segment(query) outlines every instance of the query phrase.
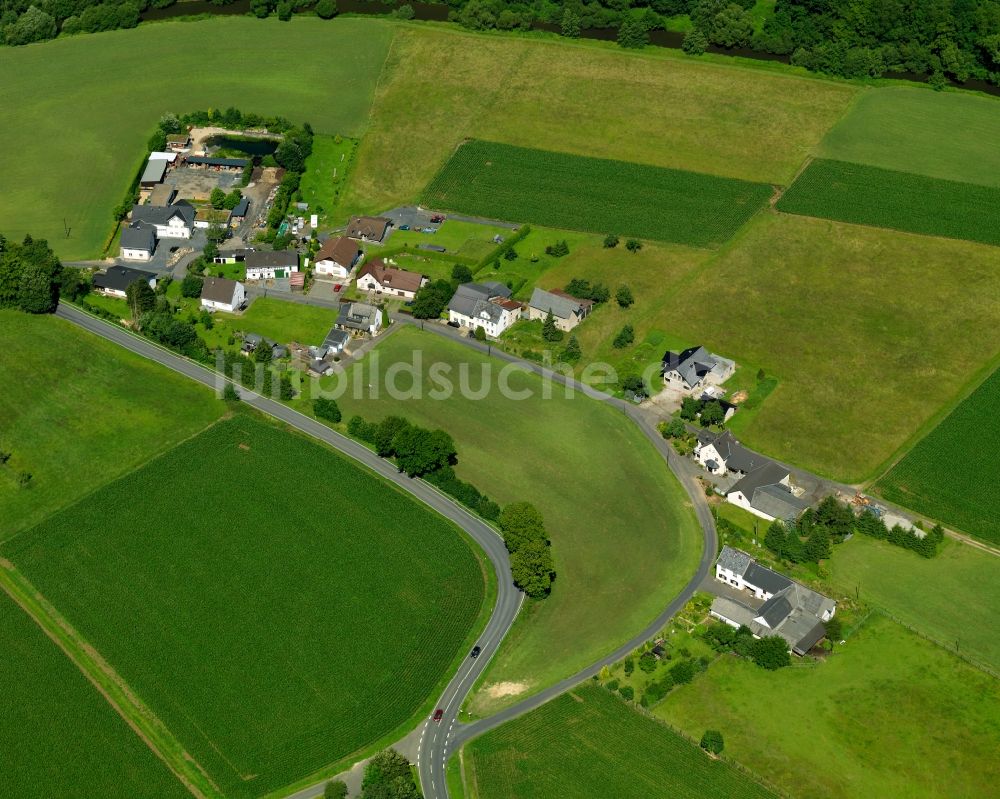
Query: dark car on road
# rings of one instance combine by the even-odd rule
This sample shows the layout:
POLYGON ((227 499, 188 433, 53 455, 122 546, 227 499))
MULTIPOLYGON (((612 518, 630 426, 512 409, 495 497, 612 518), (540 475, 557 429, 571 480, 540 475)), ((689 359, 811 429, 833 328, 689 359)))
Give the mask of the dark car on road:
POLYGON ((481 653, 481 647, 477 645, 472 650, 470 654, 470 658, 477 658, 481 653))
POLYGON ((433 720, 436 722, 440 722, 443 717, 443 709, 438 708, 433 715, 433 720))
POLYGON ((442 215, 435 215, 430 218, 430 222, 433 224, 437 224, 442 223, 446 218, 442 215))

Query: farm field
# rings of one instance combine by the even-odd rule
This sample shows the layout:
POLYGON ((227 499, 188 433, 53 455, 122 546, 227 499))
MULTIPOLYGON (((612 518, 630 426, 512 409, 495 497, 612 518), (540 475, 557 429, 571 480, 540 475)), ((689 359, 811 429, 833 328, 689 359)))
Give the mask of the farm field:
POLYGON ((886 618, 874 615, 825 662, 769 672, 739 658, 723 657, 712 663, 707 673, 673 691, 654 712, 691 735, 700 736, 707 727, 722 731, 727 754, 792 795, 867 799, 872 796, 973 797, 989 794, 1000 773, 995 753, 1000 745, 1000 730, 996 723, 1000 708, 995 680, 886 618))
POLYGON ((996 371, 921 440, 875 484, 875 491, 886 498, 995 544, 1000 543, 1000 496, 990 478, 1000 454, 1000 430, 985 420, 994 420, 1000 405, 1000 371, 996 371))
POLYGON ((0 694, 0 748, 4 753, 4 768, 0 770, 0 795, 22 799, 49 799, 60 796, 98 796, 113 799, 183 799, 191 795, 155 755, 36 624, 6 594, 0 591, 0 677, 4 689, 0 694))
POLYGON ((851 86, 720 64, 703 63, 657 52, 634 54, 559 41, 541 41, 507 37, 485 37, 454 30, 401 28, 397 34, 376 92, 371 125, 360 146, 344 210, 377 212, 418 197, 463 139, 476 138, 536 148, 679 169, 772 184, 789 184, 809 152, 843 113, 858 90, 851 86), (420 97, 419 124, 414 123, 414 97, 420 97))
POLYGON ((615 232, 621 235, 705 247, 721 244, 766 204, 773 190, 767 185, 635 163, 592 158, 483 141, 472 141, 462 144, 423 194, 423 205, 509 221, 524 221, 552 227, 600 233, 615 232))
POLYGON ((871 166, 819 159, 813 161, 780 198, 776 207, 782 212, 833 219, 846 222, 890 228, 928 235, 964 239, 1000 246, 1000 230, 996 222, 996 209, 1000 204, 1000 188, 944 180, 871 166))
POLYGON ((948 647, 957 645, 961 654, 1000 672, 1000 644, 990 624, 983 621, 1000 612, 1000 557, 948 538, 937 557, 929 560, 882 541, 856 536, 851 540, 834 548, 834 555, 827 563, 829 574, 827 581, 845 594, 854 596, 857 591, 862 601, 881 607, 904 622, 948 647))
POLYGON ((1000 280, 994 248, 967 242, 932 238, 789 215, 760 215, 733 242, 676 290, 670 291, 635 323, 637 342, 653 330, 663 330, 777 377, 778 385, 740 435, 748 446, 845 482, 855 483, 877 474, 905 442, 962 393, 1000 349, 1000 280), (711 313, 691 313, 692 309, 711 309, 711 313))
POLYGON ((645 799, 652 796, 669 796, 678 799, 748 799, 775 795, 724 761, 710 759, 697 746, 665 726, 643 716, 603 688, 585 684, 469 743, 465 750, 466 784, 471 799, 546 799, 557 796, 571 796, 575 799, 602 799, 611 796, 627 799, 645 799))
POLYGON ((18 124, 11 129, 0 162, 5 187, 0 200, 0 228, 8 237, 20 239, 27 231, 37 238, 47 238, 62 258, 97 257, 112 229, 112 209, 120 202, 144 155, 146 142, 161 114, 235 105, 246 111, 283 115, 294 121, 309 121, 319 133, 358 135, 364 130, 373 92, 395 28, 379 20, 340 19, 325 25, 302 17, 286 22, 228 17, 196 22, 164 22, 128 30, 63 38, 34 47, 4 48, 0 53, 0 105, 18 109, 18 124), (289 80, 287 55, 291 50, 311 53, 289 80), (141 84, 135 81, 135 70, 121 70, 121 64, 145 65, 141 84), (253 58, 246 58, 248 42, 265 42, 268 46, 254 48, 253 58), (66 119, 73 119, 72 134, 67 136, 66 119), (64 236, 63 217, 71 230, 70 238, 64 236))
POLYGON ((107 660, 229 797, 256 797, 298 780, 390 733, 417 712, 465 642, 481 609, 485 590, 483 569, 458 530, 413 500, 321 446, 239 413, 7 543, 3 552, 107 660), (306 484, 323 486, 317 501, 296 488, 306 484))
POLYGON ((0 449, 13 453, 10 462, 0 469, 0 542, 57 510, 211 424, 224 413, 223 405, 202 387, 57 318, 0 309, 0 350, 5 371, 5 388, 0 394, 0 449), (14 476, 23 470, 33 475, 28 488, 18 488, 14 476))
POLYGON ((860 92, 846 115, 828 132, 817 149, 822 158, 858 163, 948 180, 1000 187, 1000 151, 992 144, 1000 139, 1000 120, 996 99, 964 92, 936 92, 917 87, 893 86, 860 92))
MULTIPOLYGON (((490 666, 486 684, 473 703, 474 710, 481 713, 565 677, 626 640, 654 617, 684 585, 700 557, 701 535, 685 494, 657 453, 631 421, 613 409, 579 395, 568 399, 558 388, 536 376, 517 371, 510 375, 510 389, 534 394, 522 400, 504 398, 496 386, 501 363, 435 334, 407 326, 393 333, 347 373, 348 385, 376 385, 379 397, 355 397, 352 389, 338 400, 346 418, 356 413, 370 420, 398 413, 421 425, 446 429, 457 443, 459 475, 499 502, 530 501, 543 513, 552 544, 557 576, 550 598, 526 606, 490 666), (447 403, 428 396, 396 400, 386 394, 387 370, 412 361, 414 351, 420 352, 423 388, 436 387, 426 373, 433 363, 451 370, 447 377, 457 388, 447 403), (483 398, 463 397, 457 390, 464 370, 466 385, 483 398), (488 385, 483 382, 482 370, 488 363, 495 367, 488 385), (501 696, 498 683, 509 683, 510 697, 501 696), (625 496, 642 496, 642 504, 623 500, 625 496), (552 399, 541 398, 546 386, 552 390, 552 399)), ((403 371, 394 382, 406 394, 414 381, 403 371)))

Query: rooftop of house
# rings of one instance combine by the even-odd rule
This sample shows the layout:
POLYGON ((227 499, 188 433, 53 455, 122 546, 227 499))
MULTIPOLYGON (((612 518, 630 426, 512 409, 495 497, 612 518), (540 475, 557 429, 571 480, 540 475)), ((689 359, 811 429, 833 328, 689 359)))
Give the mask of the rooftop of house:
POLYGON ((203 288, 201 294, 201 299, 228 304, 232 302, 238 285, 237 281, 219 277, 209 277, 204 280, 203 288))
POLYGON ((96 274, 93 279, 93 284, 96 288, 110 290, 125 291, 129 285, 138 280, 149 281, 156 278, 153 273, 129 267, 116 265, 108 268, 105 272, 96 274))
POLYGON ((536 287, 533 291, 529 304, 530 307, 545 313, 551 312, 553 316, 563 319, 569 319, 576 315, 582 315, 593 304, 591 300, 581 300, 559 290, 547 291, 536 287))
POLYGON ((357 258, 360 252, 357 243, 346 237, 334 237, 326 240, 315 255, 315 262, 329 260, 346 268, 351 266, 357 258))
POLYGON ((448 306, 449 310, 464 316, 485 318, 481 314, 486 313, 488 318, 494 318, 498 320, 502 315, 502 307, 488 301, 492 299, 509 300, 512 293, 508 287, 495 281, 490 281, 482 283, 467 283, 459 285, 448 306), (493 306, 488 309, 486 305, 493 306))
POLYGON ((743 494, 751 506, 775 518, 786 520, 796 518, 811 504, 796 496, 784 482, 789 476, 788 469, 770 460, 766 460, 761 465, 757 466, 747 473, 728 490, 727 495, 738 492, 743 494))
POLYGON ((377 258, 366 262, 358 274, 359 279, 366 275, 371 275, 381 286, 398 290, 406 291, 415 293, 420 287, 424 279, 422 274, 396 268, 387 267, 382 260, 377 258))
POLYGON ((324 340, 323 345, 326 348, 341 349, 349 342, 350 338, 349 334, 344 331, 334 328, 329 331, 324 340))
POLYGON ((247 269, 264 268, 289 268, 298 266, 298 253, 293 250, 266 251, 255 250, 247 253, 244 260, 247 269))
POLYGON ((769 459, 744 447, 733 435, 729 429, 718 434, 704 428, 698 434, 698 441, 700 446, 713 446, 725 464, 728 470, 746 474, 758 467, 770 463, 769 459))
POLYGON ((247 197, 243 197, 231 212, 231 215, 235 217, 245 217, 248 213, 250 201, 247 197))
POLYGON ((195 208, 187 203, 176 203, 169 206, 135 205, 131 211, 131 222, 143 222, 155 225, 167 225, 172 218, 178 218, 182 220, 185 226, 190 228, 193 224, 195 216, 195 208))
POLYGON ((355 239, 364 239, 381 242, 384 237, 388 228, 391 224, 391 220, 385 217, 355 216, 350 219, 346 229, 346 236, 355 239))
POLYGON ((348 328, 367 331, 376 324, 378 309, 366 303, 353 302, 341 304, 337 324, 348 328))
POLYGON ((156 239, 154 226, 141 222, 135 222, 122 229, 120 244, 122 248, 134 250, 143 250, 152 253, 155 248, 156 239))

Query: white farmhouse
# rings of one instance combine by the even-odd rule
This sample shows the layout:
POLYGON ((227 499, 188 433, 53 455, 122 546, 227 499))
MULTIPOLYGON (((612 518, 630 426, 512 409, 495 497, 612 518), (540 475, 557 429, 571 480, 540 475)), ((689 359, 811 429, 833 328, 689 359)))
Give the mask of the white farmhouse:
POLYGON ((242 282, 216 277, 210 277, 205 279, 201 295, 201 307, 211 311, 219 311, 234 312, 245 304, 245 286, 242 282))
POLYGON ((712 384, 720 384, 729 378, 735 370, 735 362, 709 352, 703 347, 699 346, 684 350, 679 353, 668 351, 662 359, 662 375, 666 386, 676 390, 691 391, 700 387, 705 383, 712 384))
POLYGON ((766 458, 746 448, 727 430, 718 434, 708 430, 701 430, 698 435, 698 442, 693 451, 693 458, 712 474, 721 476, 731 473, 745 475, 762 465, 769 462, 766 458))
POLYGON ((156 245, 155 229, 150 225, 141 222, 131 224, 123 228, 120 239, 120 257, 125 260, 147 262, 152 258, 156 245))
POLYGON ((154 227, 157 238, 190 239, 194 225, 195 209, 189 204, 183 201, 176 204, 168 206, 138 205, 134 206, 131 215, 131 223, 143 223, 154 227))
POLYGON ((487 336, 493 338, 498 337, 521 317, 522 306, 511 298, 511 290, 502 284, 493 281, 482 283, 466 283, 459 286, 448 305, 449 321, 461 328, 472 330, 482 326, 487 336))
POLYGON ((245 254, 246 280, 260 280, 290 277, 291 274, 298 271, 299 267, 298 253, 292 249, 282 251, 252 251, 245 254))
POLYGON ((353 302, 341 304, 339 314, 335 324, 338 329, 347 331, 353 334, 363 334, 376 335, 382 323, 382 313, 380 309, 365 303, 353 302))
POLYGON ((346 280, 362 253, 357 243, 346 237, 329 238, 315 255, 315 274, 324 275, 339 279, 346 280))
POLYGON ((726 495, 727 501, 752 513, 768 521, 778 519, 784 521, 796 519, 811 504, 792 493, 790 474, 787 468, 769 460, 753 469, 730 488, 726 495))

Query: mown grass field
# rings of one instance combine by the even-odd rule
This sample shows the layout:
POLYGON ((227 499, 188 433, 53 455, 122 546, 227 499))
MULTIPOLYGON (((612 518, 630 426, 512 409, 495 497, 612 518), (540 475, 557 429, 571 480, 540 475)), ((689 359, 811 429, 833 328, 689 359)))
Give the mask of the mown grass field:
POLYGON ((997 224, 996 210, 1000 203, 1000 188, 945 180, 876 167, 833 160, 818 159, 813 161, 776 203, 778 210, 789 213, 833 219, 846 222, 890 228, 928 235, 963 239, 1000 246, 1000 228, 997 224))
POLYGON ((330 216, 338 202, 340 193, 347 182, 357 140, 329 135, 314 136, 312 152, 307 160, 300 184, 300 190, 303 201, 309 204, 308 214, 320 215, 321 225, 340 222, 330 216))
POLYGON ((614 232, 622 235, 706 247, 722 243, 767 203, 772 191, 769 185, 641 164, 593 158, 476 140, 462 144, 423 194, 423 205, 508 221, 524 221, 551 227, 600 233, 614 232))
POLYGON ((28 47, 0 50, 0 106, 17 109, 17 124, 9 127, 0 160, 4 189, 0 197, 0 231, 16 239, 29 232, 37 238, 47 238, 61 257, 88 258, 98 255, 113 227, 112 209, 121 201, 144 156, 146 143, 162 113, 237 106, 245 111, 283 115, 297 122, 309 121, 319 133, 359 135, 364 129, 372 96, 394 29, 378 20, 339 20, 325 24, 313 18, 298 18, 288 22, 229 17, 196 22, 167 22, 126 30, 67 38, 28 47), (289 74, 289 52, 310 53, 289 74), (68 240, 64 235, 63 218, 72 231, 68 240))
POLYGON ((334 309, 299 304, 267 297, 253 299, 245 312, 239 315, 213 314, 213 330, 203 332, 210 344, 216 340, 223 345, 230 332, 241 331, 256 333, 284 344, 294 341, 307 345, 320 345, 336 321, 337 313, 334 309))
POLYGON ((889 500, 910 508, 994 544, 1000 543, 1000 494, 991 478, 1000 455, 1000 431, 993 422, 1000 407, 1000 371, 993 374, 922 439, 874 485, 876 492, 889 500))
POLYGON ((810 151, 846 109, 858 90, 851 86, 677 58, 655 51, 637 54, 565 42, 479 36, 455 30, 404 28, 397 34, 376 91, 370 129, 361 143, 345 210, 377 212, 417 197, 464 138, 476 138, 547 150, 640 163, 775 184, 789 183, 810 151))
POLYGON ((485 589, 483 569, 458 530, 406 496, 321 446, 239 413, 9 542, 3 552, 98 650, 159 717, 229 797, 256 797, 300 779, 393 731, 423 704, 464 642, 481 608, 485 589))
POLYGON ((724 656, 711 665, 707 673, 674 691, 654 712, 692 735, 700 736, 706 727, 720 730, 725 738, 726 753, 792 795, 868 799, 873 796, 974 797, 989 795, 1000 776, 1000 763, 994 755, 1000 745, 1000 701, 996 689, 996 680, 882 616, 874 616, 825 662, 769 672, 741 659, 724 656))
POLYGON ((852 540, 836 547, 833 556, 827 563, 829 574, 828 581, 843 593, 880 607, 926 635, 995 670, 1000 672, 1000 645, 992 625, 987 621, 1000 612, 1000 558, 971 546, 948 539, 936 558, 929 560, 881 541, 855 536, 852 540))
POLYGON ((191 795, 59 649, 7 595, 0 590, 0 683, 0 748, 4 753, 4 766, 0 771, 0 795, 22 799, 49 799, 53 797, 88 796, 112 799, 182 799, 191 795))
POLYGON ((0 346, 6 386, 0 394, 0 449, 13 453, 9 463, 0 468, 0 541, 37 522, 104 483, 140 465, 151 456, 208 426, 225 412, 222 404, 208 391, 177 375, 52 316, 34 316, 0 309, 0 346), (23 470, 33 475, 29 488, 19 488, 14 477, 23 470))
POLYGON ((694 744, 663 725, 641 715, 605 689, 586 684, 473 741, 465 749, 466 783, 471 799, 546 799, 557 796, 571 796, 575 799, 604 799, 611 796, 623 799, 645 799, 656 796, 668 796, 677 799, 745 799, 771 797, 775 795, 726 762, 711 759, 694 744))
POLYGON ((765 214, 755 219, 739 237, 678 287, 667 285, 662 299, 636 306, 636 338, 640 341, 652 330, 661 330, 734 359, 776 377, 780 383, 740 435, 747 445, 851 484, 874 476, 914 434, 960 395, 1000 349, 1000 276, 995 249, 982 245, 787 215, 765 214))
POLYGON ((826 135, 817 149, 818 154, 824 158, 864 164, 948 180, 1000 187, 1000 150, 993 145, 1000 137, 1000 117, 997 99, 965 92, 935 92, 923 87, 894 86, 864 91, 859 94, 848 112, 826 135))
MULTIPOLYGON (((490 667, 488 678, 473 707, 482 712, 494 708, 501 700, 490 687, 502 682, 518 683, 515 694, 536 690, 574 672, 627 639, 657 614, 685 584, 700 557, 701 534, 685 495, 656 451, 622 413, 579 395, 567 400, 557 387, 532 374, 509 373, 511 390, 532 392, 530 399, 506 399, 498 389, 500 363, 432 333, 406 327, 389 336, 347 374, 349 385, 360 385, 365 396, 356 396, 352 387, 339 401, 346 419, 355 412, 371 420, 398 413, 423 426, 444 428, 454 437, 459 455, 458 474, 501 503, 528 500, 542 511, 552 543, 557 576, 551 596, 540 603, 527 605, 490 667), (421 398, 394 399, 387 394, 388 369, 412 361, 414 351, 420 353, 421 398), (456 390, 446 402, 428 395, 436 386, 427 376, 432 364, 439 364, 456 390), (458 389, 463 379, 472 392, 466 397, 458 389), (487 364, 494 368, 486 383, 481 375, 487 364), (553 391, 551 400, 541 397, 546 385, 553 391), (377 387, 378 397, 371 397, 368 386, 377 387)), ((414 381, 404 371, 393 379, 405 397, 414 381)))

